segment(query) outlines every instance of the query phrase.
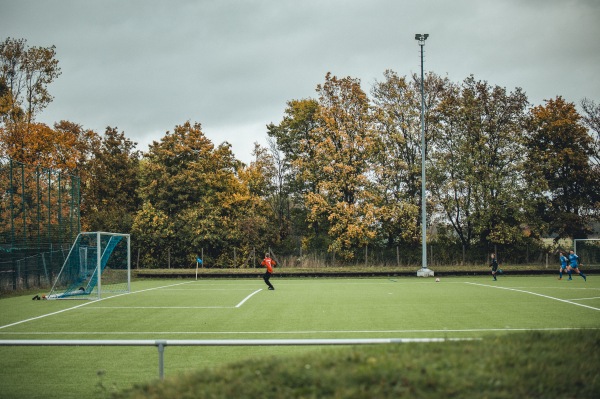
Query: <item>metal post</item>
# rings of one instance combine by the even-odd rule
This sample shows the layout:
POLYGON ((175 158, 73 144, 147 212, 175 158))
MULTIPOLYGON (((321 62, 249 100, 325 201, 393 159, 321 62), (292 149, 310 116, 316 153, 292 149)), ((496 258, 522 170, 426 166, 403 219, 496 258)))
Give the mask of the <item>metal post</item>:
POLYGON ((101 245, 101 236, 100 232, 96 232, 97 246, 97 256, 96 271, 97 287, 98 295, 98 299, 101 299, 101 250, 102 252, 101 245))
POLYGON ((26 215, 27 213, 25 195, 25 181, 24 177, 25 171, 23 162, 20 164, 21 168, 21 197, 23 229, 23 245, 27 246, 27 217, 26 215))
POLYGON ((422 241, 422 266, 421 270, 417 272, 417 276, 433 276, 433 271, 428 270, 427 261, 426 225, 426 178, 425 167, 426 151, 425 128, 424 115, 425 111, 424 92, 424 70, 423 53, 425 41, 429 35, 427 34, 416 34, 415 39, 419 41, 421 62, 421 79, 420 83, 421 95, 421 183, 421 219, 422 241))
POLYGON ((14 219, 15 215, 14 208, 14 195, 15 191, 13 175, 13 163, 12 159, 9 159, 9 170, 10 190, 10 194, 9 198, 10 202, 10 210, 11 232, 11 247, 15 248, 15 234, 14 219))
POLYGON ((127 292, 130 293, 131 291, 131 245, 130 234, 126 234, 127 242, 127 267, 128 271, 127 276, 127 292))
POLYGON ((420 41, 421 69, 421 79, 420 83, 421 93, 421 162, 421 171, 422 179, 421 192, 422 196, 421 201, 422 213, 421 211, 422 235, 422 268, 427 269, 427 255, 426 232, 426 176, 425 169, 426 145, 424 123, 424 114, 425 110, 424 99, 424 70, 423 55, 424 39, 420 41))
POLYGON ((159 370, 159 376, 160 380, 164 380, 164 348, 166 344, 166 341, 156 341, 156 344, 158 348, 159 360, 158 366, 159 370))

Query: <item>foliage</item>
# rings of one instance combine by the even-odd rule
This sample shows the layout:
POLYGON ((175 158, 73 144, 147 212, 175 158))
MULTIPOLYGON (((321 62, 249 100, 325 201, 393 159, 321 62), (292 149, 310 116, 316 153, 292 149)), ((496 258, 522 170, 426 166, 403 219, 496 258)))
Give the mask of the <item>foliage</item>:
POLYGON ((153 144, 141 163, 140 178, 140 194, 145 207, 135 216, 134 230, 144 244, 144 251, 150 253, 144 261, 156 266, 165 261, 181 266, 192 266, 197 256, 204 252, 204 265, 215 266, 229 266, 233 263, 232 248, 240 249, 240 260, 245 260, 256 245, 262 249, 276 237, 270 223, 272 211, 263 200, 269 189, 267 175, 268 160, 259 155, 257 161, 248 167, 235 160, 227 143, 215 148, 202 132, 200 124, 187 122, 165 135, 161 141, 153 144), (163 253, 159 260, 152 260, 155 253, 163 253))
POLYGON ((566 237, 585 238, 590 232, 590 220, 586 215, 594 201, 598 176, 590 164, 590 157, 594 155, 592 139, 583 125, 573 103, 569 103, 560 97, 546 101, 546 105, 534 107, 531 112, 527 145, 529 162, 536 166, 535 170, 547 185, 546 195, 548 202, 539 211, 539 216, 549 224, 549 234, 555 234, 558 239, 566 237))
MULTIPOLYGON (((205 265, 247 267, 252 253, 274 247, 279 254, 302 256, 303 251, 323 254, 346 263, 357 259, 369 248, 389 253, 420 244, 421 210, 426 207, 429 244, 480 250, 512 247, 522 253, 526 248, 541 247, 540 237, 587 237, 598 222, 600 205, 599 105, 587 98, 581 101, 582 114, 560 96, 528 110, 528 98, 519 87, 511 91, 470 76, 458 83, 429 72, 423 81, 425 106, 426 204, 421 203, 421 112, 420 79, 415 75, 406 77, 388 69, 367 95, 359 79, 326 74, 324 82, 316 86, 316 98, 289 100, 281 122, 267 125, 268 149, 256 144, 249 166, 235 159, 227 142, 216 147, 204 134, 199 123, 186 122, 167 133, 143 155, 124 133, 108 126, 103 136, 74 122, 62 120, 50 127, 35 120, 52 99, 48 86, 61 74, 54 47, 28 47, 26 40, 8 38, 0 43, 0 155, 28 164, 81 176, 81 228, 95 230, 134 232, 133 242, 140 250, 144 266, 193 266, 196 256, 205 251, 205 265)), ((7 202, 4 211, 15 207, 7 202)))
POLYGON ((33 151, 23 136, 38 136, 42 137, 48 132, 41 126, 32 126, 36 115, 40 112, 53 100, 48 90, 48 85, 61 74, 60 68, 55 57, 55 45, 47 48, 39 47, 27 47, 26 40, 8 38, 0 44, 0 121, 2 125, 2 141, 8 142, 8 151, 3 154, 22 162, 29 162, 24 153, 33 151))
POLYGON ((138 178, 140 152, 135 150, 135 143, 126 138, 123 132, 119 133, 116 128, 107 127, 99 145, 92 148, 92 159, 87 170, 89 177, 84 199, 84 216, 89 231, 130 232, 132 226, 133 218, 139 207, 138 193, 139 189, 138 178))
POLYGON ((285 207, 290 220, 289 225, 292 247, 303 237, 312 237, 311 243, 305 238, 304 247, 314 245, 326 233, 317 222, 308 222, 308 209, 305 202, 306 195, 317 192, 320 166, 318 162, 314 162, 317 157, 317 146, 319 139, 313 133, 319 123, 316 116, 319 106, 315 99, 289 100, 282 120, 279 125, 271 124, 267 125, 267 132, 271 141, 271 153, 278 157, 280 167, 277 174, 278 181, 277 185, 280 196, 279 204, 285 207))
POLYGON ((520 89, 508 94, 504 88, 491 86, 485 81, 477 81, 471 76, 460 85, 452 85, 446 92, 438 107, 430 112, 435 113, 434 138, 428 153, 431 160, 430 187, 437 203, 463 245, 468 247, 475 242, 487 242, 494 244, 517 242, 523 237, 521 225, 526 225, 525 212, 531 201, 525 201, 526 196, 535 199, 536 193, 531 186, 527 186, 524 174, 522 129, 527 99, 520 89))

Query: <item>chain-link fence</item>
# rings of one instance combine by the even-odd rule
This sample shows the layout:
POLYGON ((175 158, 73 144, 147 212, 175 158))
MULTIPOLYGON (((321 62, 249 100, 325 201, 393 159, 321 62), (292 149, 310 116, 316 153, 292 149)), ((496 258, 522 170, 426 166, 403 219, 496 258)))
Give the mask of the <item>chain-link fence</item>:
POLYGON ((60 269, 70 245, 80 231, 80 179, 76 176, 51 169, 28 165, 9 159, 0 157, 0 292, 24 288, 44 286, 50 283, 55 272, 60 269))

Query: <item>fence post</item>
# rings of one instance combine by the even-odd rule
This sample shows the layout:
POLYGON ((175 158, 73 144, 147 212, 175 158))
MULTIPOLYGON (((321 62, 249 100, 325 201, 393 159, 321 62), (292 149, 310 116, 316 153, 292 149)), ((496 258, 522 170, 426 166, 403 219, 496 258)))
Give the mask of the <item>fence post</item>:
POLYGON ((164 380, 164 348, 166 345, 166 341, 156 341, 156 344, 158 348, 159 360, 158 366, 159 370, 159 376, 160 380, 164 380))
POLYGON ((41 255, 43 265, 44 269, 44 271, 47 283, 50 284, 51 284, 48 272, 48 269, 46 263, 45 257, 45 253, 42 252, 41 255))

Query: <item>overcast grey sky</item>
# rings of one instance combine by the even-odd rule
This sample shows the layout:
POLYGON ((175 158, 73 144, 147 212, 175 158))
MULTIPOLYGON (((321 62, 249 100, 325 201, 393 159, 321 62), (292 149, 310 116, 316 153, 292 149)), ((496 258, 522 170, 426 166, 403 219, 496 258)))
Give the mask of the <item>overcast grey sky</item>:
POLYGON ((417 32, 430 34, 425 46, 425 69, 459 82, 471 74, 477 79, 512 90, 521 86, 534 106, 558 95, 577 104, 585 97, 600 102, 600 0, 246 0, 36 0, 0 0, 0 41, 9 37, 26 39, 28 46, 55 46, 62 74, 49 88, 55 100, 37 119, 50 125, 65 119, 102 134, 107 126, 116 127, 145 151, 150 143, 185 121, 200 122, 207 137, 217 145, 225 141, 230 142, 237 158, 249 163, 254 142, 266 143, 266 124, 281 121, 287 100, 316 97, 315 89, 329 72, 339 77, 349 76, 361 79, 363 90, 369 93, 374 81, 383 79, 383 72, 390 68, 402 76, 420 72, 419 46, 414 37, 417 32))

